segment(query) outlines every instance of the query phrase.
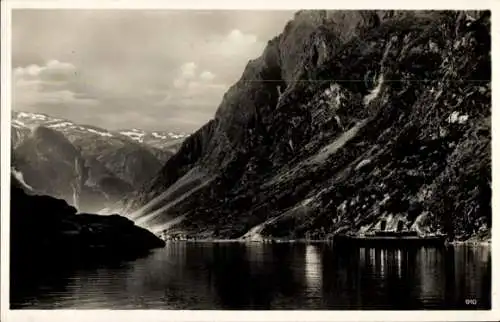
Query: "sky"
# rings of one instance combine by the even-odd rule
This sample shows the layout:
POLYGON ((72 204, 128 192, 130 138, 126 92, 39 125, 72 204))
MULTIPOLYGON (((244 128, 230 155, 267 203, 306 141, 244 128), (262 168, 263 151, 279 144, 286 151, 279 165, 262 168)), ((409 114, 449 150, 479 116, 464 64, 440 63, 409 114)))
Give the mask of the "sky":
POLYGON ((12 110, 44 113, 58 117, 66 118, 78 123, 93 125, 112 130, 131 128, 185 132, 193 132, 213 117, 223 95, 230 86, 239 79, 248 61, 260 56, 268 40, 281 33, 287 21, 293 17, 293 11, 202 11, 144 10, 104 10, 18 9, 12 12, 12 110))

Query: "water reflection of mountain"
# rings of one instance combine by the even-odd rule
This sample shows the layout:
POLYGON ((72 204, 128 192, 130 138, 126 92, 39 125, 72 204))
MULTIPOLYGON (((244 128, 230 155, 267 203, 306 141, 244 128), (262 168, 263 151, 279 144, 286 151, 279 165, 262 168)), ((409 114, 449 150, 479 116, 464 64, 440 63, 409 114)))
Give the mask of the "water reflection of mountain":
MULTIPOLYGON (((386 308, 399 309, 428 309, 445 307, 450 305, 456 308, 465 308, 465 298, 481 298, 486 302, 490 302, 491 282, 491 262, 489 249, 469 247, 459 248, 422 248, 391 249, 371 248, 332 249, 323 251, 323 294, 329 305, 333 307, 344 308, 382 309, 386 308)), ((487 308, 489 303, 482 303, 478 308, 487 308)))
POLYGON ((321 250, 318 246, 314 245, 305 245, 305 267, 304 271, 305 279, 307 287, 307 294, 308 298, 314 299, 321 298, 321 296, 323 285, 323 274, 322 265, 321 250))
POLYGON ((347 249, 334 249, 324 252, 323 262, 324 266, 323 281, 323 291, 326 298, 330 299, 329 304, 334 307, 355 309, 361 307, 365 309, 375 308, 380 309, 392 307, 402 307, 406 305, 416 306, 412 297, 411 271, 415 260, 414 253, 408 250, 396 249, 354 248, 347 249))
POLYGON ((273 245, 256 243, 247 245, 243 244, 214 244, 210 260, 213 264, 204 272, 210 283, 216 299, 214 304, 219 308, 228 309, 270 309, 276 307, 288 307, 292 308, 302 304, 303 298, 302 294, 305 287, 305 280, 303 272, 305 266, 303 250, 289 244, 273 245))
POLYGON ((119 262, 97 267, 74 269, 61 265, 45 269, 41 262, 38 269, 22 281, 33 288, 16 286, 17 290, 25 289, 23 294, 16 294, 16 307, 54 308, 181 309, 414 309, 472 308, 465 305, 465 299, 478 299, 477 308, 488 309, 491 298, 491 257, 489 249, 472 247, 383 249, 377 248, 336 248, 332 245, 209 243, 168 243, 165 248, 154 251, 150 256, 131 262, 119 262))
POLYGON ((420 248, 416 254, 416 261, 418 264, 415 271, 416 286, 415 291, 415 295, 419 297, 422 302, 427 305, 440 305, 445 301, 446 281, 446 269, 443 256, 444 249, 432 248, 420 248))
POLYGON ((449 287, 453 289, 454 297, 457 302, 462 303, 463 308, 473 309, 477 305, 471 306, 465 304, 465 299, 483 299, 483 301, 478 301, 477 306, 484 308, 489 308, 491 299, 491 254, 488 247, 471 247, 460 245, 448 250, 446 254, 447 259, 447 263, 454 263, 447 266, 447 275, 454 276, 453 280, 449 279, 449 287))

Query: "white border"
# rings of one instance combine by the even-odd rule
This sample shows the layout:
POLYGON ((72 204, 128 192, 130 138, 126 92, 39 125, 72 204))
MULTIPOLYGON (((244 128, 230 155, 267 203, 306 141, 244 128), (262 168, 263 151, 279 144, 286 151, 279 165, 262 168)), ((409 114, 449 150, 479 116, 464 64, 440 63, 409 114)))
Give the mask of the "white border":
MULTIPOLYGON (((9 209, 10 175, 10 110, 11 38, 10 24, 11 10, 16 8, 119 9, 259 9, 267 10, 272 9, 410 9, 488 9, 492 11, 492 57, 500 57, 498 40, 500 35, 500 1, 490 0, 425 0, 409 1, 383 0, 372 1, 364 0, 333 1, 323 0, 289 0, 280 2, 268 0, 236 1, 232 0, 185 0, 181 1, 129 0, 37 0, 33 1, 17 0, 2 0, 1 5, 1 24, 2 28, 1 47, 2 56, 1 65, 1 215, 1 321, 106 321, 110 320, 127 321, 293 321, 425 321, 447 320, 449 321, 500 320, 498 290, 500 289, 498 251, 499 233, 492 233, 492 310, 488 311, 183 311, 149 310, 118 311, 104 310, 53 310, 49 311, 37 310, 9 310, 8 264, 9 260, 9 209)), ((497 94, 500 89, 499 77, 500 73, 499 64, 493 58, 492 81, 493 96, 492 127, 500 122, 498 110, 500 98, 497 94)), ((499 225, 495 218, 499 216, 498 212, 500 193, 497 187, 499 172, 493 161, 493 231, 499 225)), ((500 142, 492 128, 492 160, 498 160, 500 156, 500 142)))

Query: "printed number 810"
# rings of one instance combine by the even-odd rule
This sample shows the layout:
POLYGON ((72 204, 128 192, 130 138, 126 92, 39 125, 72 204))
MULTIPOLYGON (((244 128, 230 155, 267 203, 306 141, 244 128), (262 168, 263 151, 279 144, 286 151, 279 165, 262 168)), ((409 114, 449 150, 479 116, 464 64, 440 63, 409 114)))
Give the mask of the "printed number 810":
POLYGON ((477 305, 477 299, 466 299, 465 302, 466 305, 477 305))

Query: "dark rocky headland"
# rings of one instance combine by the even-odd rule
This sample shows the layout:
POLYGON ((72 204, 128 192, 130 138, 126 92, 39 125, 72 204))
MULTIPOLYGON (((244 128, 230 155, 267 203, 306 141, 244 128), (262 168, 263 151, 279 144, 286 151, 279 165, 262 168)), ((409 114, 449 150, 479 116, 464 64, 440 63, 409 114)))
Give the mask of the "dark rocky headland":
POLYGON ((27 270, 32 270, 34 265, 49 261, 64 262, 73 264, 84 263, 103 263, 110 260, 120 260, 133 259, 146 254, 152 249, 165 246, 164 241, 145 229, 137 226, 130 220, 118 215, 77 214, 77 210, 64 200, 42 195, 36 195, 27 190, 16 178, 12 177, 11 192, 11 223, 10 227, 11 247, 11 277, 16 281, 16 273, 27 270))
POLYGON ((134 260, 140 257, 148 255, 152 249, 165 246, 165 242, 146 229, 136 226, 131 220, 119 215, 102 215, 77 213, 77 209, 69 205, 65 200, 43 195, 37 195, 23 180, 19 180, 16 175, 11 175, 10 230, 10 295, 11 301, 27 294, 37 294, 37 289, 42 282, 55 276, 62 276, 69 271, 102 266, 119 265, 124 261, 134 260))

